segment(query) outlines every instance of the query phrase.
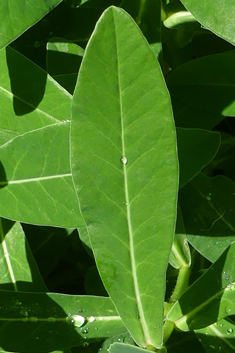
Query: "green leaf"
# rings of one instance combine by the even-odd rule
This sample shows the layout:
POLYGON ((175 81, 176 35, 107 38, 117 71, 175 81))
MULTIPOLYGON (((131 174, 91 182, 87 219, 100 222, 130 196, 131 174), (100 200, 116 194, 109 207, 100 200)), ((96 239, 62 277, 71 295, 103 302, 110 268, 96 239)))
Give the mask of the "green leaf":
POLYGON ((0 51, 0 97, 1 101, 0 122, 0 145, 1 145, 11 140, 15 137, 47 126, 56 124, 70 120, 71 95, 66 91, 43 70, 18 52, 9 47, 0 51))
POLYGON ((167 319, 174 322, 179 329, 185 331, 195 329, 199 329, 210 325, 228 316, 235 314, 234 296, 235 288, 235 268, 233 264, 235 260, 235 243, 232 243, 224 252, 216 262, 187 290, 173 307, 167 316, 167 319))
POLYGON ((175 227, 177 189, 178 185, 178 169, 176 151, 175 131, 169 97, 158 62, 135 23, 123 10, 111 7, 104 14, 99 21, 86 50, 80 70, 73 100, 71 134, 71 161, 72 171, 82 213, 86 222, 98 268, 107 291, 111 297, 125 325, 138 345, 144 347, 148 345, 159 347, 162 343, 163 305, 165 290, 165 275, 175 227))
POLYGON ((201 173, 181 189, 179 195, 179 201, 182 212, 188 240, 203 256, 213 262, 218 259, 218 258, 227 247, 231 243, 235 240, 235 208, 234 204, 235 196, 235 184, 229 179, 223 176, 218 176, 214 178, 209 178, 201 173))
POLYGON ((127 344, 119 343, 115 343, 111 345, 109 351, 111 353, 142 353, 151 352, 148 350, 144 349, 134 346, 127 344))
POLYGON ((203 130, 193 129, 187 129, 177 128, 177 136, 178 150, 180 169, 180 174, 179 187, 183 186, 187 183, 196 175, 202 170, 202 168, 210 162, 218 151, 220 144, 220 134, 216 132, 211 132, 203 130))
POLYGON ((181 0, 181 1, 187 9, 189 11, 190 11, 201 24, 217 35, 235 45, 235 25, 233 19, 235 15, 235 6, 234 2, 229 0, 224 0, 221 4, 221 0, 206 0, 208 1, 200 0, 181 0))
POLYGON ((46 291, 47 289, 41 277, 25 236, 20 224, 9 221, 4 219, 0 219, 0 237, 1 241, 0 254, 1 263, 0 270, 0 289, 3 290, 28 291, 46 291))
POLYGON ((111 345, 116 342, 120 343, 124 343, 130 345, 135 345, 133 340, 130 335, 129 332, 125 332, 125 333, 107 338, 102 344, 101 348, 99 350, 100 353, 105 352, 107 352, 110 348, 111 345))
POLYGON ((0 49, 6 46, 37 22, 62 1, 63 0, 49 0, 45 1, 39 0, 14 0, 9 2, 9 0, 1 0, 0 7, 0 31, 1 35, 0 40, 0 49))
POLYGON ((162 50, 161 35, 161 0, 144 0, 146 1, 138 0, 123 0, 119 6, 129 13, 135 20, 150 45, 152 50, 158 58, 161 54, 162 50))
POLYGON ((167 81, 168 86, 171 93, 180 100, 185 103, 201 109, 207 112, 225 116, 235 116, 235 105, 234 101, 235 87, 234 58, 235 50, 215 55, 211 55, 188 62, 176 70, 172 72, 167 81))
POLYGON ((10 48, 0 51, 0 95, 1 101, 0 124, 0 158, 1 162, 0 175, 0 196, 2 201, 0 205, 0 215, 3 217, 28 223, 66 227, 76 227, 83 224, 82 217, 79 221, 79 211, 72 181, 69 162, 69 139, 71 96, 41 69, 23 56, 10 48))
POLYGON ((48 293, 32 293, 18 292, 0 291, 0 299, 1 303, 0 314, 0 344, 1 348, 9 351, 36 352, 47 352, 53 350, 61 350, 74 346, 81 345, 90 340, 98 341, 104 338, 124 333, 126 330, 110 299, 102 297, 78 296, 48 293), (85 319, 84 324, 82 317, 85 319))
POLYGON ((235 341, 234 337, 235 329, 235 323, 231 320, 227 319, 223 319, 218 322, 214 324, 204 328, 195 331, 197 335, 199 340, 202 344, 208 353, 220 352, 233 353, 235 350, 235 341))
POLYGON ((2 165, 2 178, 0 184, 0 194, 1 200, 0 209, 0 213, 2 217, 8 218, 34 224, 59 226, 64 227, 76 227, 83 226, 83 220, 81 217, 72 181, 69 162, 69 134, 70 122, 62 122, 29 132, 21 136, 15 138, 0 148, 0 158, 2 165))

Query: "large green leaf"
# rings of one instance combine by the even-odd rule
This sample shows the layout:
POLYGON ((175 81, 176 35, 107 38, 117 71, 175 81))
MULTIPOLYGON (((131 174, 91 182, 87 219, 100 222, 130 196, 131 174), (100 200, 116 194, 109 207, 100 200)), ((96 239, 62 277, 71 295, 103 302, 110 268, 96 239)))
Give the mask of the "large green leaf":
POLYGON ((235 10, 235 5, 233 1, 229 0, 225 0, 221 2, 220 0, 180 0, 184 5, 195 17, 201 24, 210 30, 217 35, 230 42, 234 45, 235 43, 235 26, 234 22, 235 10))
POLYGON ((179 200, 182 212, 188 240, 203 256, 213 262, 218 259, 218 258, 227 247, 231 243, 235 240, 235 205, 234 201, 235 197, 235 184, 229 179, 223 176, 218 176, 214 178, 209 178, 201 173, 181 189, 179 195, 179 200))
POLYGON ((41 277, 25 236, 23 231, 19 223, 15 223, 4 219, 0 219, 0 239, 1 243, 0 252, 0 289, 3 290, 30 291, 46 291, 47 289, 41 277))
POLYGON ((232 243, 224 252, 216 262, 195 282, 192 285, 175 304, 167 316, 169 320, 173 321, 178 328, 185 331, 195 329, 200 329, 216 322, 228 316, 235 314, 234 292, 235 290, 235 268, 234 264, 235 258, 235 243, 232 243))
POLYGON ((0 299, 1 303, 0 312, 0 347, 6 350, 12 351, 33 352, 46 352, 57 349, 62 350, 66 348, 81 345, 90 340, 97 340, 126 332, 126 330, 120 318, 117 314, 114 306, 109 298, 89 296, 76 296, 60 294, 47 293, 32 293, 20 292, 0 291, 0 299))
POLYGON ((190 104, 197 108, 203 109, 204 111, 218 115, 231 116, 235 116, 235 105, 234 101, 235 87, 235 81, 234 64, 235 50, 219 54, 207 56, 196 60, 193 60, 183 65, 172 73, 167 80, 168 87, 172 95, 176 97, 187 105, 190 104))
POLYGON ((71 133, 71 161, 72 171, 82 213, 85 219, 97 264, 104 284, 127 328, 139 346, 145 347, 149 344, 158 347, 162 344, 163 305, 165 289, 165 274, 174 233, 178 179, 175 133, 169 96, 157 61, 134 21, 123 10, 111 7, 104 14, 99 21, 85 52, 78 79, 73 102, 71 133))
POLYGON ((2 48, 6 46, 33 25, 37 22, 56 6, 63 0, 5 0, 1 0, 0 5, 0 48, 2 48))

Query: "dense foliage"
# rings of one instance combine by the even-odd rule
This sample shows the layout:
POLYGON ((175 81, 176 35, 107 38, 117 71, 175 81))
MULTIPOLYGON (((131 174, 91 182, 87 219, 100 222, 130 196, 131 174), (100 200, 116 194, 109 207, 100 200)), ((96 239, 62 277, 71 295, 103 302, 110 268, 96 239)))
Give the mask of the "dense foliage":
POLYGON ((235 37, 235 4, 229 0, 44 0, 0 0, 0 214, 0 348, 1 352, 132 353, 152 351, 164 353, 192 353, 233 352, 235 348, 235 147, 234 51, 235 37))

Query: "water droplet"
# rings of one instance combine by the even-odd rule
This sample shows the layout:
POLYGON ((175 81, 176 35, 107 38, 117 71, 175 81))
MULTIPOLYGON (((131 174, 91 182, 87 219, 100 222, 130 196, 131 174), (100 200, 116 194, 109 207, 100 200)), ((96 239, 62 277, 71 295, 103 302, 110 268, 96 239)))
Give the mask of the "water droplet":
POLYGON ((117 341, 120 342, 121 342, 121 338, 118 338, 117 341))
POLYGON ((210 198, 212 197, 208 196, 205 198, 209 201, 212 199, 210 198))
POLYGON ((30 322, 34 322, 34 323, 38 322, 38 318, 36 317, 30 317, 29 320, 30 322))
POLYGON ((26 310, 21 310, 20 313, 23 317, 28 317, 28 311, 26 310))
POLYGON ((88 321, 90 322, 94 322, 95 321, 95 317, 94 316, 90 316, 92 317, 89 317, 88 321))
POLYGON ((51 323, 55 323, 56 322, 56 318, 54 317, 49 317, 48 316, 47 321, 51 323))
POLYGON ((22 305, 22 302, 16 301, 15 305, 18 306, 22 305))
POLYGON ((83 311, 84 310, 80 309, 79 308, 78 313, 82 313, 83 311))
POLYGON ((84 347, 88 347, 89 345, 89 343, 87 342, 83 342, 82 346, 84 347))
POLYGON ((88 333, 89 329, 87 327, 85 330, 84 328, 81 332, 84 334, 88 333))
POLYGON ((124 156, 122 156, 120 160, 122 164, 126 165, 128 163, 128 159, 124 156))
POLYGON ((233 332, 233 329, 232 328, 228 328, 227 331, 228 335, 229 334, 233 332))
POLYGON ((39 340, 39 337, 36 337, 36 340, 39 340))

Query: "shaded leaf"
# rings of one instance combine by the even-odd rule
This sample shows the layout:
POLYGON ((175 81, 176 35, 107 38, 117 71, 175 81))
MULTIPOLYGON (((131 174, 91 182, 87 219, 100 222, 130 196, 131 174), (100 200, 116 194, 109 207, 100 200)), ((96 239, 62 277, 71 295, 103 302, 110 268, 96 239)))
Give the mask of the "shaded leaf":
POLYGON ((85 219, 100 274, 104 284, 127 328, 136 342, 141 346, 162 346, 163 305, 165 288, 165 274, 173 237, 176 213, 177 175, 177 163, 175 135, 169 96, 158 64, 145 39, 134 22, 123 10, 111 7, 102 16, 86 49, 83 61, 80 69, 73 102, 71 134, 71 166, 82 212, 85 219))
POLYGON ((171 321, 173 321, 178 328, 184 331, 203 328, 220 320, 228 316, 235 314, 234 296, 235 286, 235 267, 233 266, 235 259, 235 243, 232 243, 224 252, 216 262, 195 282, 189 288, 176 303, 166 317, 171 321))
POLYGON ((63 0, 51 0, 47 1, 35 0, 14 0, 10 2, 7 0, 1 0, 0 7, 0 31, 1 35, 0 40, 0 48, 4 47, 14 40, 19 36, 26 30, 37 22, 62 1, 63 0))
POLYGON ((235 337, 234 339, 235 331, 235 325, 233 321, 229 319, 223 319, 218 322, 214 324, 199 330, 195 330, 199 340, 202 344, 208 353, 220 352, 229 353, 233 353, 235 349, 235 337))
POLYGON ((235 210, 235 184, 229 179, 223 176, 218 176, 214 178, 209 178, 201 173, 181 189, 179 195, 179 201, 182 212, 188 240, 203 256, 213 262, 218 259, 218 258, 227 247, 231 243, 235 240, 235 218, 234 214, 235 210))
POLYGON ((183 65, 169 75, 167 82, 170 93, 188 105, 189 104, 197 108, 202 109, 207 112, 225 116, 235 116, 235 106, 234 102, 235 86, 234 60, 235 50, 218 54, 208 56, 191 61, 183 65))
POLYGON ((0 252, 0 286, 1 290, 30 291, 46 291, 47 289, 41 277, 25 236, 20 224, 9 221, 4 219, 0 219, 0 237, 1 241, 0 252))
POLYGON ((18 292, 0 291, 1 308, 0 309, 0 344, 2 349, 13 351, 17 350, 27 352, 47 352, 53 350, 62 350, 66 348, 81 345, 88 340, 100 340, 107 337, 120 334, 126 331, 124 326, 113 305, 109 298, 85 296, 76 296, 48 293, 32 293, 18 292), (84 317, 85 321, 80 319, 84 317))
POLYGON ((177 138, 178 150, 180 169, 180 174, 179 187, 183 186, 187 183, 196 175, 202 170, 202 168, 210 162, 218 151, 220 144, 220 134, 216 132, 211 132, 203 130, 195 129, 187 129, 177 128, 177 138))

